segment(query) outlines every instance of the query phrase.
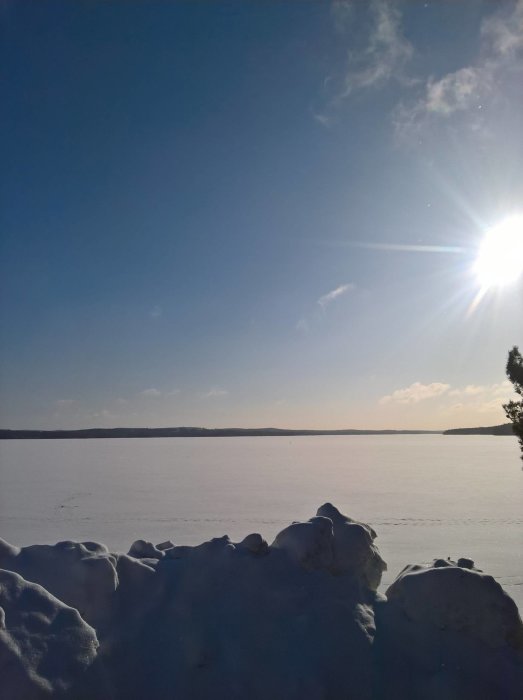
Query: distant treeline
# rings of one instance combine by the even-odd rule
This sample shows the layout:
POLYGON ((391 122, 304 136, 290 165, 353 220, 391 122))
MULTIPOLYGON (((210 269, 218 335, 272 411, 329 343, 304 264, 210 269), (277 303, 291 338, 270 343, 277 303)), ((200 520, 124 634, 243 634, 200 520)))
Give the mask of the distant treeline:
POLYGON ((508 423, 502 425, 486 427, 451 429, 444 431, 412 430, 363 430, 353 429, 333 430, 258 428, 212 428, 186 427, 160 428, 97 428, 73 430, 22 430, 0 429, 0 439, 77 439, 100 438, 166 438, 207 437, 295 436, 334 435, 401 435, 424 434, 463 435, 514 435, 512 424, 508 423))
POLYGON ((0 439, 75 439, 98 438, 125 438, 222 437, 259 436, 295 436, 318 435, 382 435, 425 434, 437 434, 442 431, 397 430, 301 430, 266 428, 226 428, 212 429, 193 427, 177 427, 173 428, 99 428, 75 430, 12 430, 6 429, 0 430, 0 439))
POLYGON ((443 435, 495 435, 499 436, 514 435, 512 423, 502 424, 502 425, 487 427, 468 428, 452 429, 444 431, 443 435))

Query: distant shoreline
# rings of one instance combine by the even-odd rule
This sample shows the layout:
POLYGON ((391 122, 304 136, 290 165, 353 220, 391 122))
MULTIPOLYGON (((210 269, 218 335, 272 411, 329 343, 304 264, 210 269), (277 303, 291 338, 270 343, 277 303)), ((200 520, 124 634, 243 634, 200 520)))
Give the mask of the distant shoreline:
POLYGON ((278 437, 336 435, 348 436, 369 435, 420 435, 424 434, 459 435, 491 435, 500 436, 513 435, 512 425, 509 423, 497 426, 470 428, 461 428, 445 430, 381 430, 353 429, 331 430, 300 429, 256 428, 214 428, 186 427, 158 428, 96 428, 72 430, 30 430, 0 429, 0 440, 19 439, 86 439, 109 438, 180 438, 203 437, 278 437))
POLYGON ((487 427, 465 428, 450 429, 443 432, 444 435, 483 435, 506 436, 513 436, 514 434, 511 422, 510 423, 500 425, 487 427))
POLYGON ((422 434, 442 434, 443 431, 417 430, 359 430, 355 429, 335 430, 301 430, 269 428, 220 428, 214 429, 190 427, 176 427, 172 428, 98 428, 74 430, 14 430, 6 429, 0 430, 0 439, 84 439, 107 438, 179 438, 202 437, 275 437, 329 435, 399 435, 422 434))

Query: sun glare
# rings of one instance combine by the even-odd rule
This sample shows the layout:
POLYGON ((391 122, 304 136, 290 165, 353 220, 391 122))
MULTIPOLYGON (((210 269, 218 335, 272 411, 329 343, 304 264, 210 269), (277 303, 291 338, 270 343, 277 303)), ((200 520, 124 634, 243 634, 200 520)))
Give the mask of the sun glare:
POLYGON ((523 216, 515 216, 505 220, 487 232, 479 250, 474 268, 482 288, 487 289, 494 286, 498 287, 515 282, 523 272, 523 216))

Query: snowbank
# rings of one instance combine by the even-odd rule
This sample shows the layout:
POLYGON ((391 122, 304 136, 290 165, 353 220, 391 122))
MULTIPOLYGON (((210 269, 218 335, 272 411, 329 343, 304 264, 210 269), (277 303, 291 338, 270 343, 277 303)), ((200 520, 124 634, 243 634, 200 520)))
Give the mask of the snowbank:
POLYGON ((98 645, 95 631, 83 621, 77 610, 65 605, 42 588, 9 571, 0 570, 0 695, 3 700, 31 700, 56 696, 80 681, 84 673, 93 663, 96 657, 98 645))
POLYGON ((494 580, 474 569, 469 560, 407 567, 387 591, 387 598, 376 593, 385 565, 374 542, 377 534, 367 525, 352 520, 327 503, 306 523, 293 523, 279 533, 271 546, 257 533, 236 544, 223 536, 193 547, 137 540, 126 555, 110 553, 102 544, 70 542, 19 548, 0 542, 0 685, 7 700, 65 697, 85 700, 182 699, 260 699, 281 700, 421 698, 523 698, 523 626, 515 605, 494 580))

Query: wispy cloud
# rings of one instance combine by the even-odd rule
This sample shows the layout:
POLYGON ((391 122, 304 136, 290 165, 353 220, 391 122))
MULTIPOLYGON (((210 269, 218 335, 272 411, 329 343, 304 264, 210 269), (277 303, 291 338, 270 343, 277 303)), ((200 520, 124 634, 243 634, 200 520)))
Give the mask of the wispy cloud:
POLYGON ((430 122, 437 120, 447 120, 453 115, 462 114, 466 115, 468 128, 475 130, 481 128, 486 111, 484 107, 498 99, 503 89, 504 79, 508 74, 522 69, 521 61, 516 60, 517 52, 523 48, 523 0, 519 0, 515 3, 500 3, 494 13, 482 22, 480 34, 480 46, 477 61, 461 67, 440 77, 429 76, 423 84, 420 95, 399 103, 394 111, 393 118, 396 134, 401 138, 407 137, 414 132, 417 133, 430 122))
POLYGON ((214 387, 209 390, 204 396, 206 398, 211 398, 224 397, 228 395, 229 393, 227 390, 222 388, 214 387))
POLYGON ((356 285, 352 283, 345 283, 320 296, 315 302, 322 308, 320 312, 316 306, 314 312, 301 317, 294 325, 294 330, 306 336, 314 326, 322 317, 326 307, 335 301, 343 295, 357 288, 356 285))
POLYGON ((98 411, 94 411, 94 412, 90 414, 92 418, 114 419, 118 419, 120 417, 119 415, 112 412, 108 409, 107 408, 103 408, 98 411))
POLYGON ((330 75, 325 79, 324 89, 332 95, 325 108, 313 111, 314 118, 327 128, 331 125, 340 105, 359 91, 380 88, 393 81, 404 89, 402 96, 396 100, 391 116, 396 137, 400 141, 410 141, 414 136, 418 144, 420 132, 435 124, 447 124, 453 118, 463 117, 466 128, 471 132, 484 131, 487 135, 497 117, 492 105, 505 101, 513 104, 520 94, 519 86, 523 78, 523 0, 491 4, 493 11, 482 22, 478 36, 479 46, 476 59, 442 75, 421 75, 416 71, 415 48, 404 33, 400 3, 395 0, 371 0, 367 3, 345 0, 337 0, 330 6, 334 30, 351 39, 351 47, 342 79, 330 75), (351 48, 359 42, 358 30, 362 28, 357 18, 363 12, 368 12, 367 33, 358 48, 351 48))
POLYGON ((333 118, 331 114, 327 113, 327 111, 323 112, 318 112, 312 111, 312 115, 315 120, 320 124, 325 127, 330 127, 333 123, 333 118))
MULTIPOLYGON (((313 117, 324 126, 329 127, 333 121, 333 115, 344 101, 355 92, 367 89, 381 87, 393 80, 403 84, 411 84, 414 79, 407 77, 406 68, 414 53, 413 47, 403 34, 401 13, 395 0, 372 0, 367 4, 360 3, 364 8, 368 7, 370 22, 362 46, 349 49, 346 67, 341 79, 330 76, 325 80, 324 88, 332 93, 324 109, 313 111, 313 117)), ((352 45, 357 34, 354 20, 358 3, 350 0, 336 0, 331 7, 331 14, 334 28, 338 33, 350 35, 352 45)))
POLYGON ((481 32, 483 36, 490 44, 494 53, 499 56, 512 58, 517 51, 523 49, 523 4, 522 0, 518 0, 513 6, 513 9, 509 3, 500 8, 499 12, 486 19, 483 23, 481 28, 481 32))
POLYGON ((155 319, 161 317, 163 313, 163 310, 161 306, 157 305, 156 305, 151 309, 150 314, 150 316, 155 319))
POLYGON ((139 391, 139 396, 153 398, 160 397, 163 393, 157 389, 153 387, 152 388, 148 388, 140 392, 139 391))
POLYGON ((484 90, 486 85, 485 76, 477 69, 470 67, 464 67, 437 80, 429 79, 426 88, 426 95, 422 106, 427 112, 442 115, 448 115, 454 112, 469 108, 476 99, 480 89, 484 90))
MULTIPOLYGON (((153 387, 142 390, 136 395, 140 397, 152 398, 167 397, 171 397, 179 395, 182 391, 178 388, 174 388, 168 391, 162 391, 154 387, 153 387)), ((122 403, 126 403, 128 401, 125 399, 118 399, 117 401, 122 403)))
POLYGON ((420 130, 426 127, 431 120, 445 119, 456 113, 476 111, 475 120, 470 122, 471 129, 477 127, 477 120, 481 118, 480 112, 483 108, 483 104, 491 90, 493 79, 492 69, 490 65, 481 69, 469 66, 461 68, 438 79, 428 78, 424 86, 424 94, 413 101, 400 102, 393 111, 393 123, 396 135, 399 139, 404 140, 410 136, 419 134, 420 130))
POLYGON ((344 33, 352 23, 354 19, 355 9, 353 0, 334 0, 331 6, 330 10, 335 30, 340 33, 344 33))
POLYGON ((77 400, 68 398, 61 398, 63 399, 59 399, 55 402, 58 407, 62 408, 66 408, 71 406, 75 404, 77 400))
POLYGON ((423 384, 419 382, 415 382, 408 387, 396 390, 390 394, 382 397, 378 402, 383 405, 388 403, 411 404, 415 404, 426 400, 435 398, 444 394, 450 389, 450 385, 445 383, 437 382, 429 384, 423 384))
POLYGON ((351 283, 345 284, 339 286, 327 293, 321 296, 317 301, 318 304, 323 308, 324 308, 344 294, 355 289, 355 285, 351 283))
POLYGON ((410 42, 403 35, 401 24, 401 13, 393 0, 371 0, 369 7, 372 17, 372 25, 365 49, 361 52, 349 53, 348 69, 345 78, 344 90, 341 97, 346 97, 355 90, 365 88, 378 87, 393 79, 402 81, 406 79, 404 68, 413 55, 413 48, 410 42))

